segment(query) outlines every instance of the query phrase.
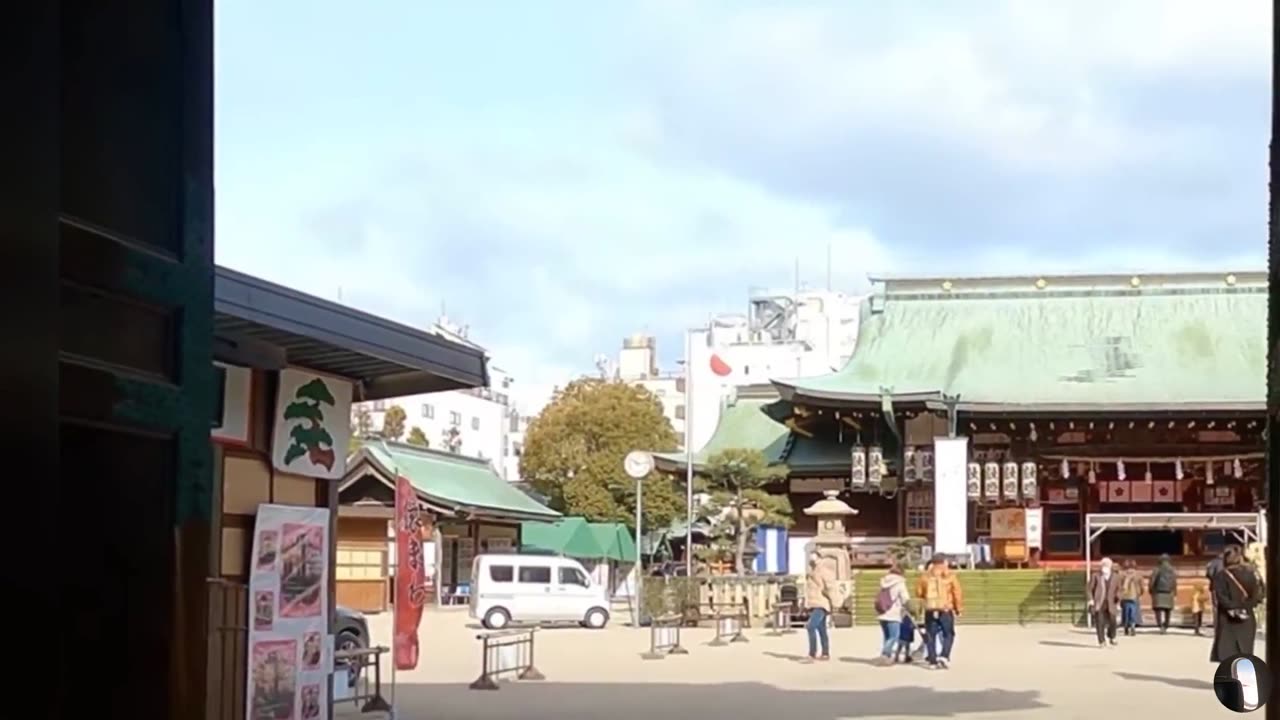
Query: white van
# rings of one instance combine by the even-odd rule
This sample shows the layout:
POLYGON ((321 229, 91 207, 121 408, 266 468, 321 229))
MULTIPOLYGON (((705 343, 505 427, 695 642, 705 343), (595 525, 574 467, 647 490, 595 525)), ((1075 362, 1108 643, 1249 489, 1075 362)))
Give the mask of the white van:
POLYGON ((473 559, 470 616, 481 621, 487 629, 503 629, 513 622, 531 624, 573 622, 595 630, 605 627, 609 619, 609 598, 605 587, 593 583, 590 576, 578 561, 563 557, 509 554, 480 554, 473 559))

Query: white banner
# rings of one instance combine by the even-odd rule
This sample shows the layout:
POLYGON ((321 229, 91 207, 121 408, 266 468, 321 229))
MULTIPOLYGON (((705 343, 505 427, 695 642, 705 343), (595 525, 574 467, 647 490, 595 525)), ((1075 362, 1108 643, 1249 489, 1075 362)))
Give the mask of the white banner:
POLYGON ((935 552, 954 555, 959 555, 968 553, 968 445, 969 439, 965 437, 950 438, 940 437, 934 440, 934 463, 935 471, 934 508, 935 552))
POLYGON ((316 478, 338 479, 344 476, 346 459, 350 445, 352 386, 351 382, 287 368, 279 373, 279 389, 275 407, 272 446, 273 466, 280 471, 316 478))
POLYGON ((246 695, 247 718, 281 720, 316 720, 329 715, 327 686, 332 669, 332 649, 328 641, 329 621, 328 594, 329 542, 329 509, 265 504, 258 506, 251 559, 252 571, 249 586, 249 642, 246 695))
POLYGON ((1043 509, 1038 507, 1026 508, 1025 523, 1026 541, 1029 550, 1042 548, 1042 533, 1043 509))

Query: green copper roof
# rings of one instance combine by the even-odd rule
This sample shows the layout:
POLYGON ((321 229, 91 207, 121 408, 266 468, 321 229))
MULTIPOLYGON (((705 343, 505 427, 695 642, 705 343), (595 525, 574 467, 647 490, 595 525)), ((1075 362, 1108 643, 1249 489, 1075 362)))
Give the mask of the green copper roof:
MULTIPOLYGON (((694 465, 697 469, 716 453, 729 449, 754 449, 762 451, 770 464, 784 463, 793 470, 816 470, 847 467, 849 462, 848 449, 835 444, 791 433, 788 427, 774 419, 768 411, 779 400, 775 397, 752 397, 734 399, 722 412, 715 431, 705 446, 694 454, 694 465)), ((661 469, 669 470, 685 467, 686 456, 682 453, 654 453, 655 461, 661 469)))
POLYGON ((406 444, 383 441, 372 441, 362 447, 349 464, 354 468, 366 457, 381 468, 392 479, 397 474, 405 476, 418 492, 430 500, 460 509, 535 518, 556 519, 560 514, 541 504, 500 477, 487 462, 449 453, 406 444))
POLYGON ((1264 275, 1242 273, 1151 276, 1134 282, 1131 276, 1016 278, 956 281, 946 286, 939 280, 888 280, 883 293, 865 305, 857 346, 848 364, 837 373, 811 378, 774 381, 784 399, 877 402, 884 391, 898 400, 941 400, 942 395, 958 395, 961 407, 970 410, 1172 409, 1259 409, 1265 401, 1267 295, 1264 275))

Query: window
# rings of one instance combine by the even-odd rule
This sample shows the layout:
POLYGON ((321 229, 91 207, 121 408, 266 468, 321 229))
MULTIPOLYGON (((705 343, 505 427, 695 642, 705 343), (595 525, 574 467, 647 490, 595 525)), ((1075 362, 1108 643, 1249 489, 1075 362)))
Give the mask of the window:
POLYGON ((551 580, 551 569, 548 567, 532 566, 519 567, 519 583, 542 584, 550 584, 551 580))
POLYGON ((683 394, 686 390, 686 382, 685 378, 681 377, 676 379, 676 391, 683 394))
POLYGON ((510 416, 509 421, 509 432, 520 432, 520 419, 519 415, 513 412, 510 416))
POLYGON ((933 532, 934 526, 934 515, 933 500, 931 492, 927 490, 915 490, 908 492, 906 499, 905 520, 907 534, 929 534, 933 532))
POLYGON ((1082 551, 1082 539, 1081 516, 1075 508, 1067 510, 1047 510, 1045 519, 1046 537, 1046 552, 1052 554, 1076 554, 1082 551))
POLYGON ((576 568, 565 568, 563 567, 558 569, 558 576, 559 584, 564 585, 574 585, 582 587, 590 587, 586 577, 582 571, 576 568))
POLYGON ((681 420, 685 420, 686 409, 684 404, 677 404, 674 410, 675 418, 681 420))
POLYGON ((426 419, 430 419, 434 418, 434 409, 433 405, 429 404, 423 404, 421 409, 422 417, 426 419))
POLYGON ((369 549, 358 547, 344 547, 337 550, 336 557, 335 578, 342 580, 381 580, 387 576, 386 549, 369 549))
POLYGON ((512 444, 513 445, 514 455, 519 458, 522 454, 522 444, 518 442, 512 444))
POLYGON ((514 570, 512 566, 508 565, 491 565, 489 569, 489 579, 495 582, 508 583, 513 581, 514 577, 514 570))
POLYGON ((372 404, 373 411, 378 412, 382 412, 387 409, 387 405, 385 400, 375 400, 372 404))
POLYGON ((451 425, 457 426, 461 424, 462 417, 460 413, 456 411, 451 411, 450 415, 451 425))
POLYGON ((480 419, 477 417, 471 417, 471 426, 472 430, 480 430, 480 419))
POLYGON ((981 535, 989 534, 991 530, 991 511, 988 507, 975 503, 972 518, 973 528, 974 534, 981 535))

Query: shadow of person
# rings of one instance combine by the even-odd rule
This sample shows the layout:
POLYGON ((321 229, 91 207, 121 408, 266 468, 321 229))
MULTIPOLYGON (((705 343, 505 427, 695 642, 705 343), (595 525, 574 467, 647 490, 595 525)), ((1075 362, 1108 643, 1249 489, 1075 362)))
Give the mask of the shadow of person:
POLYGON ((1116 671, 1115 675, 1127 681, 1158 683, 1180 688, 1195 690, 1209 690, 1214 688, 1213 683, 1199 680, 1182 678, 1174 678, 1162 676, 1116 671))

